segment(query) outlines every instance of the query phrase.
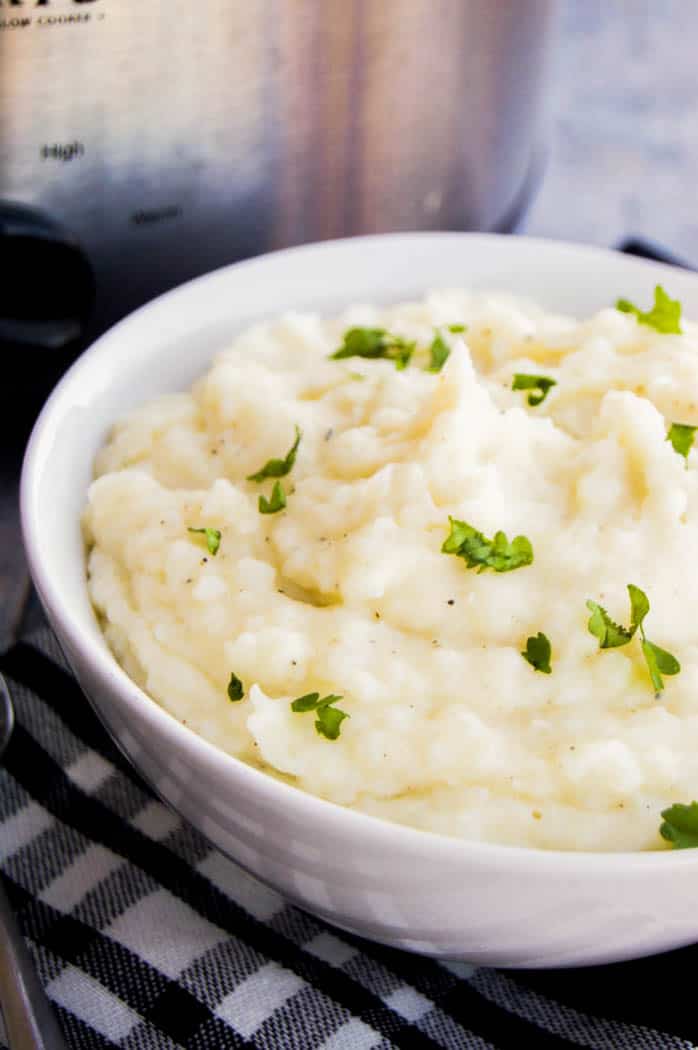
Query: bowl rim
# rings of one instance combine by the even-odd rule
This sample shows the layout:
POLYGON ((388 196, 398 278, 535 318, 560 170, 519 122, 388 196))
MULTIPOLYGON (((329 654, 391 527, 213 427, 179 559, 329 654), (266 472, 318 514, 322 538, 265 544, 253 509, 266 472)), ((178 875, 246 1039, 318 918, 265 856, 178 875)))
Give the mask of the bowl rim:
POLYGON ((51 458, 52 432, 62 416, 64 403, 80 385, 83 371, 103 355, 113 353, 113 343, 154 308, 163 309, 171 300, 189 294, 215 277, 264 266, 267 259, 294 259, 301 255, 330 252, 349 243, 370 249, 376 243, 395 242, 400 245, 428 239, 459 240, 527 244, 530 248, 588 257, 589 262, 614 256, 622 258, 628 267, 695 281, 698 292, 698 276, 665 263, 624 255, 616 250, 562 240, 457 231, 424 231, 369 235, 315 242, 267 253, 223 266, 190 280, 143 304, 100 335, 69 368, 51 393, 35 423, 23 459, 20 484, 20 514, 25 553, 35 587, 55 633, 66 637, 70 646, 107 684, 120 705, 146 721, 154 734, 168 738, 214 769, 216 775, 240 779, 247 789, 281 808, 291 805, 309 821, 344 823, 348 829, 373 841, 382 840, 387 850, 394 844, 397 852, 426 852, 459 861, 477 861, 524 872, 544 869, 550 873, 607 876, 653 871, 664 872, 698 865, 698 849, 671 849, 611 851, 551 849, 462 838, 415 827, 359 811, 312 794, 252 766, 199 736, 140 688, 121 667, 106 644, 96 644, 82 628, 82 621, 63 609, 60 591, 52 577, 41 540, 41 524, 35 512, 40 484, 41 464, 51 458))

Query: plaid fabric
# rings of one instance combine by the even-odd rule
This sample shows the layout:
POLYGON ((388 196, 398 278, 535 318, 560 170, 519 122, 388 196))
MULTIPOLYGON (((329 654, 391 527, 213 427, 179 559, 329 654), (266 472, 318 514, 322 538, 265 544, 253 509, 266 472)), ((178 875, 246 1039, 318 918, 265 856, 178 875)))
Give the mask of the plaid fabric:
POLYGON ((588 1047, 597 1050, 689 1050, 698 1038, 691 977, 698 955, 694 947, 638 962, 573 971, 505 972, 437 962, 371 944, 332 929, 292 907, 236 867, 154 798, 109 740, 64 665, 54 640, 47 630, 0 656, 0 665, 14 697, 18 722, 0 773, 0 858, 6 886, 41 976, 71 1046, 93 1050, 116 1046, 141 1050, 261 1048, 288 1050, 386 1050, 391 1047, 519 1050, 588 1047))

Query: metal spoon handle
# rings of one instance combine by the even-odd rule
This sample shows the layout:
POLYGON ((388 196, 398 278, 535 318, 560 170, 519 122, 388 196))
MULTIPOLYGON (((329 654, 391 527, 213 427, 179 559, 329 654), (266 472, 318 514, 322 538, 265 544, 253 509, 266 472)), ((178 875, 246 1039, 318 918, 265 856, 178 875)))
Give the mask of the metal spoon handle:
POLYGON ((11 909, 5 890, 0 881, 0 1004, 10 1050, 68 1050, 57 1021, 39 980, 32 961, 11 909))

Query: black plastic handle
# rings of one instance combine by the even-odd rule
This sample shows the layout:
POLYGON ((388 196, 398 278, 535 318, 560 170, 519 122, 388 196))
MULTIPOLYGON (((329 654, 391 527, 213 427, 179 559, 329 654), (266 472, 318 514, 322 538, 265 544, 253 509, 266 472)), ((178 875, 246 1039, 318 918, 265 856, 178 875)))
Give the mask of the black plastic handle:
POLYGON ((56 351, 76 342, 80 337, 94 305, 95 281, 90 263, 74 237, 59 224, 39 210, 20 203, 0 201, 0 270, 3 276, 0 286, 0 343, 12 346, 29 346, 39 350, 56 351))
POLYGON ((664 263, 688 270, 695 269, 688 262, 673 255, 656 243, 637 238, 631 238, 618 245, 621 252, 664 263))

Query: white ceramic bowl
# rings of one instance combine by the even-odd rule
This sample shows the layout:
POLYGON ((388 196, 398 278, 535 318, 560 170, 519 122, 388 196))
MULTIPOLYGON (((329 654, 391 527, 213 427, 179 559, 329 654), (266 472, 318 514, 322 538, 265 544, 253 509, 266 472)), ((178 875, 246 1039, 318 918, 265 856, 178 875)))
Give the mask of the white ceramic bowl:
POLYGON ((300 307, 331 313, 356 300, 386 302, 420 296, 428 287, 452 285, 503 289, 532 296, 549 309, 584 315, 613 302, 618 294, 648 304, 657 280, 683 301, 687 316, 698 317, 698 276, 594 248, 516 238, 461 234, 420 234, 374 237, 318 244, 262 257, 214 272, 163 296, 118 324, 85 353, 57 387, 38 421, 26 457, 22 482, 23 530, 31 571, 46 611, 82 687, 118 743, 158 793, 231 858, 299 905, 336 925, 376 940, 427 954, 485 964, 533 967, 605 962, 679 946, 698 939, 698 850, 608 854, 551 852, 462 841, 383 822, 307 795, 243 764, 199 738, 152 701, 122 671, 107 648, 89 604, 79 521, 95 455, 113 421, 139 402, 163 392, 187 388, 237 330, 260 318, 300 307))

